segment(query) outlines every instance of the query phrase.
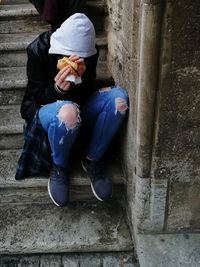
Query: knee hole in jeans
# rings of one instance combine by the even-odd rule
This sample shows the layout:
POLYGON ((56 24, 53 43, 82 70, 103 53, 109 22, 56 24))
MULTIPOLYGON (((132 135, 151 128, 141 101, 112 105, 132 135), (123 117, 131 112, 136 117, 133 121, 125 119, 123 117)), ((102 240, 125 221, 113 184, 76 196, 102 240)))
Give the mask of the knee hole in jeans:
POLYGON ((123 115, 124 113, 125 115, 126 111, 128 108, 127 100, 123 98, 117 97, 115 100, 115 114, 117 114, 117 112, 118 112, 123 115))
POLYGON ((70 129, 74 129, 81 121, 80 116, 80 112, 78 108, 75 104, 73 104, 69 103, 71 104, 66 104, 61 107, 59 111, 57 116, 60 122, 60 124, 61 126, 63 122, 65 125, 67 130, 70 129))

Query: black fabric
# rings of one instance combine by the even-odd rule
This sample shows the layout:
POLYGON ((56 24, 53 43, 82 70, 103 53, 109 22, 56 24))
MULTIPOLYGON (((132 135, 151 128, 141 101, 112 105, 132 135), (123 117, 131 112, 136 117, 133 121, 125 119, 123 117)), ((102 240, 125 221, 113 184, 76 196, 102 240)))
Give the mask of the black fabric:
POLYGON ((60 94, 55 90, 54 85, 54 79, 58 71, 56 67, 58 58, 62 56, 47 54, 50 46, 50 37, 52 33, 52 29, 50 31, 43 33, 30 44, 27 48, 28 61, 27 62, 27 71, 28 81, 27 86, 24 97, 22 101, 21 110, 21 116, 29 123, 31 122, 35 114, 35 111, 42 105, 54 102, 57 100, 70 100, 76 103, 81 106, 85 103, 90 96, 95 90, 94 81, 96 77, 96 67, 99 53, 95 54, 95 55, 85 59, 86 69, 82 77, 83 82, 79 85, 71 85, 69 90, 67 94, 60 94))
POLYGON ((39 13, 40 14, 42 14, 44 4, 44 0, 29 0, 35 7, 39 13))
POLYGON ((64 21, 70 16, 75 13, 80 12, 85 12, 85 6, 86 0, 56 0, 57 5, 55 14, 53 14, 52 19, 51 21, 47 21, 49 20, 42 15, 45 14, 44 5, 45 7, 45 0, 29 0, 35 7, 39 13, 45 20, 51 24, 53 28, 56 28, 60 26, 63 21, 64 21))
POLYGON ((38 115, 38 111, 37 111, 30 125, 26 125, 24 128, 24 142, 22 151, 19 159, 17 165, 15 179, 18 180, 22 179, 26 177, 48 175, 52 164, 51 151, 50 147, 46 133, 43 129, 39 121, 38 115))

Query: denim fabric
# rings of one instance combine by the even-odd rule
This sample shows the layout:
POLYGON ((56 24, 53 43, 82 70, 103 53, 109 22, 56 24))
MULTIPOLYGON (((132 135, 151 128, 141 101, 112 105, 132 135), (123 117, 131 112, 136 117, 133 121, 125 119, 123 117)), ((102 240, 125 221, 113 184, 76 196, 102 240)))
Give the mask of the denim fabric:
MULTIPOLYGON (((97 91, 93 95, 82 109, 80 114, 82 119, 81 134, 85 140, 89 137, 87 149, 85 153, 91 160, 98 160, 102 157, 114 135, 115 135, 125 117, 128 106, 128 95, 125 90, 118 86, 114 86, 97 91), (124 100, 124 108, 122 109, 117 108, 117 100, 124 100)), ((47 132, 52 152, 53 163, 61 167, 66 167, 67 165, 70 149, 76 138, 80 128, 80 121, 79 119, 73 129, 68 129, 66 124, 60 122, 57 115, 61 107, 66 104, 73 103, 69 101, 58 101, 42 107, 39 112, 39 118, 43 128, 47 132)))
POLYGON ((88 146, 86 150, 86 154, 90 159, 95 160, 99 160, 103 155, 111 141, 113 137, 119 128, 123 120, 124 120, 127 109, 123 111, 119 112, 116 107, 116 99, 121 98, 126 101, 126 105, 128 108, 128 94, 125 90, 118 86, 113 86, 108 89, 110 90, 105 89, 97 91, 89 100, 87 104, 83 108, 81 115, 82 121, 82 133, 86 140, 86 136, 88 136, 89 131, 92 131, 91 138, 88 146))
POLYGON ((39 118, 42 126, 45 131, 47 132, 50 145, 52 153, 51 155, 53 159, 53 161, 57 166, 65 168, 67 166, 69 154, 70 149, 76 138, 80 127, 80 120, 78 117, 76 124, 73 128, 69 129, 65 123, 61 122, 58 116, 59 111, 62 106, 66 104, 70 104, 73 102, 69 101, 59 101, 45 105, 39 109, 39 118))

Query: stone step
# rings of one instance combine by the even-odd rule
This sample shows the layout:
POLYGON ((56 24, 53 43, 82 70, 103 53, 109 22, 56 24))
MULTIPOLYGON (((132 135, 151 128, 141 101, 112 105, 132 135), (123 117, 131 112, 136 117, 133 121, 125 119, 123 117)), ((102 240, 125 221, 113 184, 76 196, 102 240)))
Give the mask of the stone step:
MULTIPOLYGON (((24 3, 20 4, 14 4, 16 5, 11 4, 9 5, 5 4, 0 6, 0 16, 1 20, 0 29, 0 33, 17 33, 24 32, 28 33, 39 32, 47 30, 50 26, 45 23, 41 18, 33 5, 24 3)), ((86 8, 86 13, 93 23, 97 32, 104 30, 104 20, 106 12, 105 5, 103 1, 94 1, 96 2, 88 1, 86 8)))
MULTIPOLYGON (((48 177, 36 177, 28 178, 21 180, 14 180, 17 162, 20 154, 20 150, 0 150, 0 205, 4 203, 27 203, 51 203, 50 199, 47 192, 47 187, 48 177)), ((95 198, 92 193, 90 186, 90 182, 89 178, 82 169, 79 157, 72 157, 70 164, 70 201, 79 200, 94 200, 95 198)), ((112 155, 112 160, 108 158, 104 159, 106 162, 106 168, 112 180, 113 184, 113 199, 123 199, 125 193, 124 189, 125 179, 121 168, 121 164, 119 159, 116 155, 112 155)))
MULTIPOLYGON (((34 6, 27 1, 23 1, 19 3, 15 2, 15 4, 8 4, 8 2, 7 0, 6 4, 1 4, 0 12, 0 16, 1 18, 5 18, 12 17, 10 18, 18 17, 22 17, 38 15, 38 13, 34 6)), ((92 12, 96 11, 96 13, 101 13, 101 14, 106 12, 105 5, 104 1, 100 0, 95 0, 97 1, 87 1, 86 6, 86 10, 89 14, 90 8, 92 12)))
POLYGON ((12 5, 21 4, 26 4, 30 3, 29 0, 3 0, 2 3, 3 4, 9 5, 14 4, 12 5))
POLYGON ((92 1, 88 1, 86 7, 86 14, 90 19, 93 22, 96 32, 104 32, 107 27, 107 17, 108 13, 107 11, 107 7, 104 0, 95 1, 91 0, 92 1))
POLYGON ((11 5, 7 4, 1 5, 0 14, 1 19, 6 18, 24 17, 38 15, 38 13, 34 7, 30 4, 28 3, 24 3, 26 4, 21 4, 11 5))
MULTIPOLYGON (((21 102, 27 82, 26 73, 26 67, 13 67, 11 68, 0 68, 0 105, 8 105, 10 104, 15 105, 21 103, 21 102)), ((99 60, 97 67, 97 83, 103 86, 104 85, 108 85, 113 83, 113 80, 105 62, 100 62, 99 60)))
MULTIPOLYGON (((10 5, 13 4, 13 5, 20 4, 28 4, 31 2, 28 0, 2 0, 2 4, 10 5)), ((87 0, 87 2, 93 1, 92 2, 98 1, 97 2, 99 1, 97 0, 87 0)))
POLYGON ((2 105, 4 106, 0 106, 0 135, 3 134, 7 135, 10 134, 17 134, 22 133, 23 129, 23 119, 21 119, 20 112, 20 106, 18 105, 2 105))
POLYGON ((17 104, 21 103, 22 97, 23 97, 27 82, 26 73, 26 67, 14 67, 10 68, 0 68, 0 105, 17 104))
POLYGON ((13 267, 15 266, 20 267, 34 267, 38 266, 43 267, 98 267, 139 267, 139 266, 132 252, 106 252, 102 253, 70 253, 58 254, 26 255, 4 255, 0 257, 0 267, 13 267))
MULTIPOLYGON (((0 67, 10 67, 25 66, 27 62, 27 58, 26 47, 39 35, 37 34, 21 33, 17 33, 15 34, 0 34, 0 67)), ((107 59, 107 39, 105 35, 101 34, 96 38, 96 42, 99 46, 100 50, 99 59, 99 61, 104 61, 104 63, 107 59)))
POLYGON ((25 4, 29 4, 30 3, 29 0, 3 0, 3 4, 8 5, 12 5, 25 4))
POLYGON ((126 221, 125 213, 119 202, 115 202, 105 203, 72 203, 67 207, 63 208, 59 208, 52 204, 39 204, 24 205, 6 204, 0 206, 0 225, 1 229, 0 234, 0 254, 29 254, 44 253, 89 252, 132 251, 133 247, 130 233, 126 221))
POLYGON ((47 30, 51 27, 45 23, 39 16, 38 13, 34 7, 30 4, 17 4, 15 5, 1 5, 0 12, 1 23, 0 24, 0 33, 18 33, 22 32, 31 33, 35 32, 37 33, 42 32, 47 30))

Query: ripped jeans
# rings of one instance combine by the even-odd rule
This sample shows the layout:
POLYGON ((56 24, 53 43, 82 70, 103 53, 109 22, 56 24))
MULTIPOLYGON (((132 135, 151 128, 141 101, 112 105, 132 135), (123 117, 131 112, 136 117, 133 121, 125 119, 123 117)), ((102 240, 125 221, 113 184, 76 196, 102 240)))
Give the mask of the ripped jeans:
POLYGON ((85 152, 88 157, 93 160, 98 160, 102 157, 114 135, 116 133, 125 117, 126 112, 128 108, 128 95, 125 90, 118 86, 113 86, 111 87, 103 88, 93 94, 87 103, 83 107, 81 112, 76 104, 70 101, 59 101, 48 104, 40 108, 39 113, 39 118, 43 128, 47 133, 52 153, 53 163, 60 167, 67 167, 70 149, 77 137, 78 133, 81 127, 81 133, 84 137, 82 138, 90 138, 85 152))

